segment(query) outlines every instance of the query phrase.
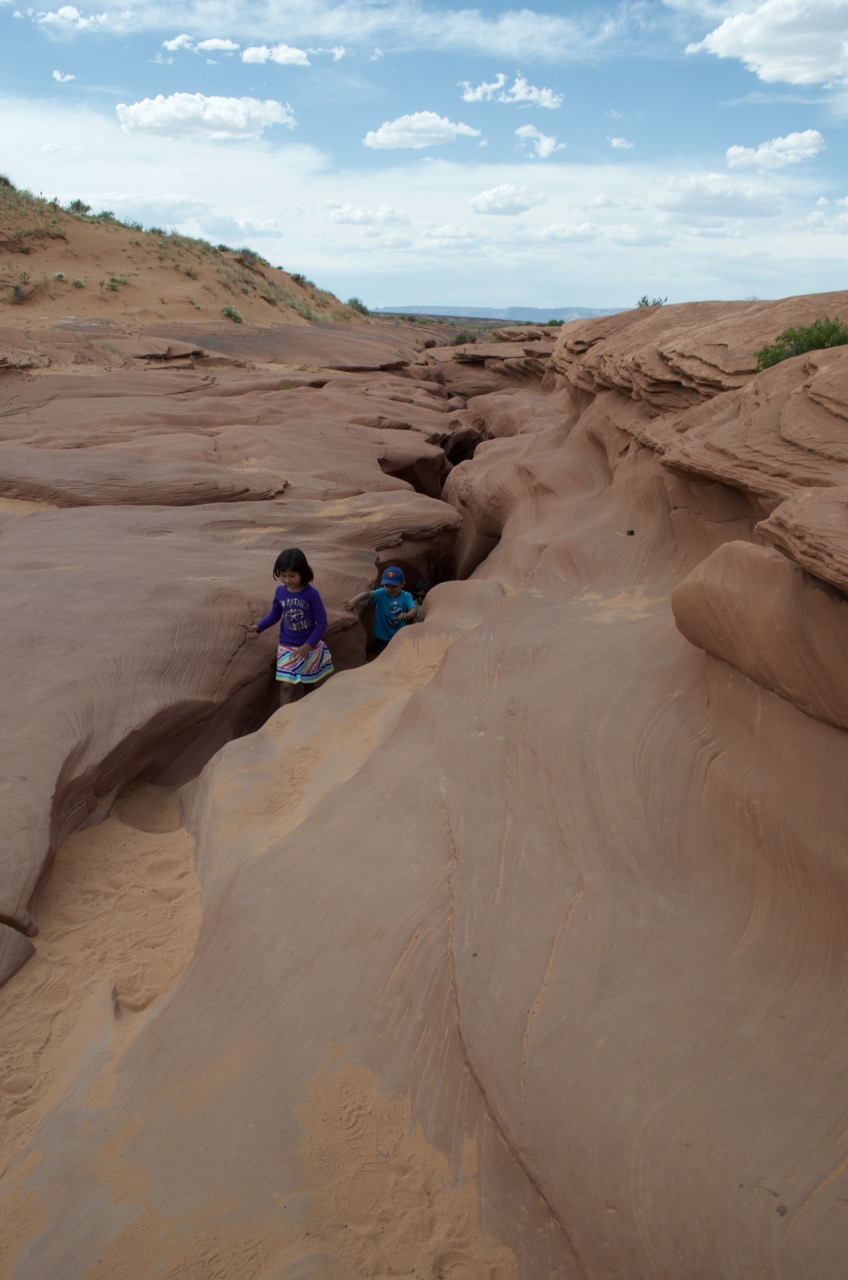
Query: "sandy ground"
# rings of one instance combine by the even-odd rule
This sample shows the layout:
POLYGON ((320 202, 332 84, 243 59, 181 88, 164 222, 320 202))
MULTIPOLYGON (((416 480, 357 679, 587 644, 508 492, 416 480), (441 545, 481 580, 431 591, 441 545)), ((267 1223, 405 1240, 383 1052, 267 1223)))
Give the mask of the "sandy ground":
POLYGON ((98 1041, 106 1055, 120 1053, 138 1028, 138 1017, 168 991, 193 953, 200 925, 199 887, 194 868, 193 841, 181 826, 177 805, 168 792, 154 786, 138 786, 122 795, 109 818, 101 825, 72 834, 61 847, 38 901, 40 928, 34 957, 0 990, 0 1025, 3 1029, 0 1057, 0 1173, 33 1136, 41 1118, 62 1094, 80 1056, 98 1041))

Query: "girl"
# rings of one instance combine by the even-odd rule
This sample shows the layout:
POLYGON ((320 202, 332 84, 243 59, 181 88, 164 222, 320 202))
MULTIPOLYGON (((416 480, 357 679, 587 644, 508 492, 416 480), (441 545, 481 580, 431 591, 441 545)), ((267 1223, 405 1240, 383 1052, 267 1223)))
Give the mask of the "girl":
POLYGON ((276 679, 279 685, 279 702, 282 707, 293 700, 297 689, 298 694, 326 678, 334 669, 330 653, 322 638, 327 626, 327 614, 319 593, 311 584, 314 576, 303 552, 298 548, 290 548, 281 552, 274 564, 273 577, 282 584, 276 588, 270 612, 262 619, 245 629, 260 633, 280 621, 279 640, 276 663, 276 679))

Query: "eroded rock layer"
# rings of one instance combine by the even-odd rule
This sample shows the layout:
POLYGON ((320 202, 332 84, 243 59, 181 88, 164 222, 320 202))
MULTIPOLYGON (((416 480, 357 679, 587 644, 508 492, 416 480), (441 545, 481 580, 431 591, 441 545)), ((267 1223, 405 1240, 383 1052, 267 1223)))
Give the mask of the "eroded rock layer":
MULTIPOLYGON (((842 1280, 848 1171, 842 1087, 848 1065, 848 938, 845 443, 848 367, 840 351, 816 353, 756 376, 753 352, 785 327, 848 308, 848 294, 823 298, 647 310, 564 326, 555 345, 524 331, 474 350, 421 348, 407 366, 275 392, 263 370, 171 371, 168 393, 145 409, 127 381, 122 423, 83 394, 78 437, 93 456, 115 443, 141 459, 120 503, 82 507, 98 486, 114 495, 115 467, 82 468, 51 511, 35 487, 8 499, 0 535, 11 556, 12 701, 18 733, 6 756, 30 786, 8 792, 20 817, 2 875, 10 931, 31 926, 34 890, 64 832, 121 797, 110 821, 169 837, 125 788, 142 773, 166 785, 207 761, 197 780, 176 793, 203 911, 178 977, 166 965, 144 999, 131 967, 111 958, 86 986, 63 1086, 34 1097, 26 1127, 11 1107, 0 1189, 11 1230, 0 1244, 0 1275, 161 1277, 252 1274, 261 1280, 378 1275, 627 1280, 842 1280), (329 608, 340 674, 252 734, 229 740, 263 709, 268 655, 237 632, 269 593, 272 555, 287 542, 306 546, 329 608), (363 666, 365 631, 340 605, 391 560, 434 580, 423 621, 402 631, 377 661, 363 666), (219 498, 155 504, 130 495, 181 455, 208 464, 219 498), (47 679, 51 657, 33 578, 67 621, 68 663, 47 679), (233 477, 247 472, 255 490, 234 496, 233 477)), ((39 1065, 20 1014, 67 926, 47 908, 35 955, 0 991, 0 1018, 15 1029, 9 1077, 19 1083, 39 1065)), ((5 419, 13 457, 74 438, 35 372, 5 419)), ((167 882, 162 844, 147 854, 167 882)))

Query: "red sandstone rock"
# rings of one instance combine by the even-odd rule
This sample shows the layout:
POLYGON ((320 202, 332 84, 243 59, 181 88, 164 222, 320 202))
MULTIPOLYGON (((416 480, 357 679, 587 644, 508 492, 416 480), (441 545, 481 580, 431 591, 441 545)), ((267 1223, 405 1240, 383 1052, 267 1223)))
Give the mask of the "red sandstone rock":
MULTIPOLYGON (((0 1186, 16 1233, 13 1260, 39 1276, 127 1263, 141 1276, 197 1258, 204 1269, 246 1259, 257 1274, 380 1274, 425 1260, 430 1272, 545 1280, 591 1276, 688 1280, 843 1280, 848 1157, 841 1091, 848 1066, 846 600, 832 585, 845 583, 842 352, 820 353, 755 376, 752 353, 788 325, 839 309, 837 297, 658 309, 565 326, 544 378, 435 357, 414 362, 408 399, 391 380, 356 400, 353 380, 301 392, 303 433, 322 443, 320 461, 299 452, 290 485, 314 496, 201 507, 74 510, 3 518, 0 545, 14 550, 22 603, 9 614, 21 638, 25 581, 41 577, 71 610, 65 679, 35 694, 40 737, 17 744, 16 761, 74 743, 73 769, 113 739, 133 744, 128 712, 172 687, 221 707, 246 646, 233 647, 231 622, 265 584, 272 548, 305 535, 336 623, 361 647, 364 635, 338 602, 368 584, 374 561, 442 562, 457 528, 457 575, 428 594, 425 623, 406 628, 373 665, 337 675, 318 693, 218 752, 182 799, 196 844, 204 917, 194 958, 163 1001, 114 1032, 110 1007, 57 1102, 0 1186), (396 479, 410 465, 434 479, 439 406, 464 429, 493 436, 450 472, 440 504, 396 479), (123 582, 139 579, 127 629, 102 635, 123 582), (447 1232, 433 1205, 437 1186, 472 1196, 447 1232), (343 497, 344 479, 368 485, 393 449, 388 490, 343 497), (412 1180, 428 1145, 441 1153, 440 1177, 426 1190, 412 1180), (187 600, 208 620, 199 656, 183 611, 187 600), (127 634, 141 625, 140 668, 124 666, 127 634), (83 552, 82 529, 110 550, 106 564, 83 552), (466 411, 438 390, 465 387, 472 400, 466 411), (91 672, 85 693, 70 689, 68 670, 91 672), (352 451, 334 464, 343 419, 352 451)), ((264 380, 238 430, 274 475, 301 410, 270 412, 264 380)), ((208 422, 231 450, 220 464, 230 475, 240 445, 219 394, 209 391, 208 422)), ((39 652, 14 655, 23 672, 52 671, 39 652)), ((165 400, 162 415, 174 430, 185 422, 165 400)), ((13 689, 16 724, 32 706, 13 689)), ((47 783, 29 813, 44 812, 47 783)), ((88 793, 105 798, 106 774, 88 793)))

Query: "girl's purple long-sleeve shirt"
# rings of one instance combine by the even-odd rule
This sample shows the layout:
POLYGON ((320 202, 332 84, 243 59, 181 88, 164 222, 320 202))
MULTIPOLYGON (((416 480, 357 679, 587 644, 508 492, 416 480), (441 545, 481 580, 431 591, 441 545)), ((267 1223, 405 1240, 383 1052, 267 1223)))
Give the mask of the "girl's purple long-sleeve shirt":
POLYGON ((283 585, 277 586, 270 612, 255 625, 259 633, 280 621, 279 639, 280 644, 288 648, 296 648, 305 643, 312 648, 316 647, 323 637, 328 622, 325 608, 317 590, 310 583, 299 591, 293 592, 283 585))

